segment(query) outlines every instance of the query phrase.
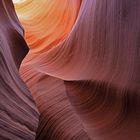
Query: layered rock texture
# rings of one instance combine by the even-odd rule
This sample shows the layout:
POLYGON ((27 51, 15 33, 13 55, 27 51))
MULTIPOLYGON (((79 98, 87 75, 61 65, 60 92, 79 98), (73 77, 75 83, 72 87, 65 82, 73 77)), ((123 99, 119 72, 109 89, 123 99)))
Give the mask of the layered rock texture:
POLYGON ((39 114, 34 101, 28 89, 25 85, 23 81, 21 79, 18 72, 18 69, 22 60, 28 52, 28 48, 26 43, 24 39, 23 38, 23 30, 18 20, 14 10, 14 5, 13 7, 12 1, 7 0, 7 1, 2 0, 1 2, 0 0, 0 140, 34 140, 36 135, 36 131, 38 126, 39 116, 39 114))
POLYGON ((58 0, 25 0, 15 1, 16 16, 13 5, 11 0, 3 1, 0 2, 0 65, 0 97, 0 140, 31 140, 33 139, 40 140, 140 140, 140 40, 140 0, 58 0), (20 74, 17 72, 20 66, 20 74), (23 33, 23 27, 25 32, 23 33), (29 48, 29 53, 27 54, 29 48))

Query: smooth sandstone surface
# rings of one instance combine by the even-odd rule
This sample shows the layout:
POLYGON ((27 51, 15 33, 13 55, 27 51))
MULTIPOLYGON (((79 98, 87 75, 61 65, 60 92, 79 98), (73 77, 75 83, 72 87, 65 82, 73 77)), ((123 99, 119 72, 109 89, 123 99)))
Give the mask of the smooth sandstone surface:
POLYGON ((28 48, 26 43, 24 39, 23 38, 23 28, 22 28, 16 15, 14 9, 14 7, 11 0, 6 1, 2 0, 1 2, 0 0, 0 140, 34 140, 36 135, 36 131, 38 126, 39 116, 39 114, 34 101, 28 89, 23 82, 20 77, 18 71, 21 62, 27 53, 28 52, 28 48))
MULTIPOLYGON (((16 16, 14 10, 7 15, 4 13, 13 8, 12 2, 6 2, 2 1, 0 21, 1 29, 0 35, 2 40, 1 55, 3 59, 0 60, 3 67, 1 71, 5 73, 5 77, 9 79, 9 71, 13 78, 7 85, 12 87, 12 89, 16 91, 11 94, 8 91, 1 94, 7 93, 5 99, 1 101, 3 105, 2 109, 9 114, 11 113, 13 117, 18 116, 20 122, 16 129, 22 131, 22 133, 14 133, 14 137, 18 137, 21 134, 22 139, 35 138, 35 131, 38 125, 36 133, 36 140, 126 140, 139 140, 140 136, 140 56, 140 2, 139 0, 78 0, 21 0, 21 2, 16 2, 15 7, 19 22, 16 16), (19 109, 20 113, 15 110, 9 112, 7 101, 12 99, 11 95, 16 96, 14 103, 18 103, 18 98, 21 98, 21 103, 17 105, 23 108, 24 112, 19 109), (40 113, 39 124, 37 119, 38 114, 34 103, 35 102, 40 113), (20 127, 22 123, 29 129, 28 133, 20 127), (20 75, 26 84, 28 89, 19 77, 18 69, 20 65, 20 75), (25 30, 25 36, 23 39, 23 31, 20 22, 25 30), (25 58, 27 50, 27 43, 29 48, 29 52, 25 58), (22 92, 15 92, 22 87, 22 92), (26 113, 30 115, 30 119, 27 119, 26 113), (16 45, 9 45, 10 41, 16 45), (18 83, 14 85, 14 80, 18 83), (17 84, 20 88, 16 89, 17 84), (23 133, 27 134, 23 137, 23 133)), ((9 121, 5 134, 11 132, 13 125, 9 121)), ((3 91, 5 86, 2 85, 9 80, 3 78, 1 83, 3 91)), ((0 125, 5 120, 1 117, 0 125)), ((3 128, 0 132, 2 138, 3 128)), ((13 107, 18 107, 13 104, 10 105, 13 107)), ((7 119, 6 114, 2 115, 7 119)), ((11 136, 6 135, 8 139, 11 136)))

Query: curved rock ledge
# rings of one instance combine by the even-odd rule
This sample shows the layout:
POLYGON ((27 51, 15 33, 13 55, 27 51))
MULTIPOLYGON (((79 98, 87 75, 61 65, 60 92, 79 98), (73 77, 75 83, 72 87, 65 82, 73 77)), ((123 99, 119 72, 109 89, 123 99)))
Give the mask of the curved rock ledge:
POLYGON ((15 6, 18 17, 25 31, 25 41, 23 37, 23 30, 17 18, 11 1, 6 1, 2 0, 0 10, 0 48, 1 77, 0 90, 2 98, 1 102, 0 125, 0 139, 35 139, 36 133, 36 140, 128 140, 139 140, 140 136, 140 53, 140 20, 139 16, 140 10, 140 0, 61 0, 26 0, 22 3, 16 3, 15 6), (35 102, 40 113, 39 126, 35 134, 38 122, 38 113, 35 104, 35 102), (27 88, 20 78, 18 72, 20 66, 20 74, 27 86, 27 88), (30 49, 27 56, 25 57, 28 50, 27 43, 30 49), (20 64, 24 57, 24 61, 20 64), (29 93, 28 88, 32 94, 29 93))

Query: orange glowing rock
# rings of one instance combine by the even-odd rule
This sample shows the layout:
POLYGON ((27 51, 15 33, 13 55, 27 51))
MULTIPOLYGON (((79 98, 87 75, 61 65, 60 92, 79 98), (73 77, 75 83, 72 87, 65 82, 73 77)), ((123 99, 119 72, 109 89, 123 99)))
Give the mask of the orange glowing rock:
POLYGON ((25 29, 25 38, 30 48, 30 52, 37 53, 44 51, 46 51, 53 47, 55 47, 58 43, 62 42, 69 33, 76 19, 77 14, 80 6, 80 0, 38 0, 22 0, 19 2, 15 3, 16 10, 19 18, 22 24, 25 29))

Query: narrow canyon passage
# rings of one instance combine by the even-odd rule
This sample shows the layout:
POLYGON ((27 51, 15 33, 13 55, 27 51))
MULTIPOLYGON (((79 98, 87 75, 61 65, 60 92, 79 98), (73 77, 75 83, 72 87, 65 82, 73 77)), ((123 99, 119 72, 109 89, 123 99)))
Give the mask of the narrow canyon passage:
POLYGON ((139 140, 140 138, 140 53, 140 1, 138 0, 53 0, 10 0, 6 1, 2 0, 0 3, 0 58, 0 97, 0 140, 93 140, 139 140))

